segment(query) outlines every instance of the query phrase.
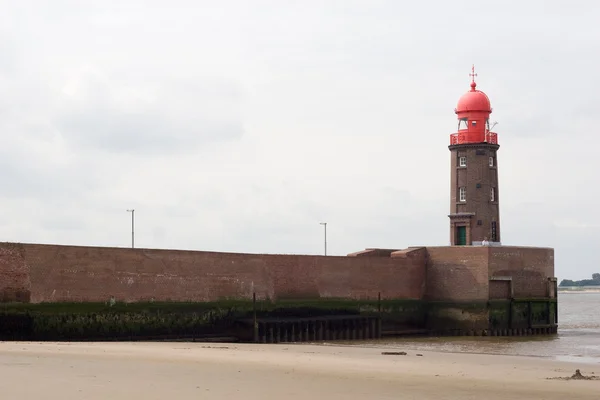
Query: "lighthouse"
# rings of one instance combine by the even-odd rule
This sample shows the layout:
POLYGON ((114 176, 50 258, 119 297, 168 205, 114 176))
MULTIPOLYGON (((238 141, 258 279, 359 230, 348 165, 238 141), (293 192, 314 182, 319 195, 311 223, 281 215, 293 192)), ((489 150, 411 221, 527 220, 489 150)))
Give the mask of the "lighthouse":
POLYGON ((450 135, 451 168, 450 223, 450 242, 451 246, 488 244, 499 245, 501 241, 499 213, 498 168, 497 152, 499 148, 497 134, 492 132, 489 119, 492 112, 491 104, 487 95, 477 88, 475 69, 472 67, 470 90, 461 96, 455 109, 458 121, 457 131, 450 135))

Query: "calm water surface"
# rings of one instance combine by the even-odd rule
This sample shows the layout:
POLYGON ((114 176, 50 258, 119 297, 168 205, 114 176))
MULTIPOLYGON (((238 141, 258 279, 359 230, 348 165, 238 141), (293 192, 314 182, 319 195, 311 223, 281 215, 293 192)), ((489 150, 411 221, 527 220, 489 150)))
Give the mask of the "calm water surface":
POLYGON ((394 338, 363 342, 359 346, 366 346, 375 345, 403 349, 475 353, 517 355, 547 357, 563 360, 585 362, 600 364, 600 293, 582 292, 578 293, 559 293, 559 329, 557 335, 534 337, 470 337, 418 338, 394 338))

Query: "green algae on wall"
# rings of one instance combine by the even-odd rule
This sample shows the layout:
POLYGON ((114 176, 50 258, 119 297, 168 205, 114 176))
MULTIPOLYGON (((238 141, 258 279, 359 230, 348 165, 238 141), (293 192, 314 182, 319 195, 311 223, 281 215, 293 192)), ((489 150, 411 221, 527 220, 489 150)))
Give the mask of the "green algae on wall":
POLYGON ((500 300, 490 301, 490 314, 489 319, 490 329, 525 329, 553 325, 556 323, 556 299, 515 299, 513 300, 500 300))
POLYGON ((49 303, 29 304, 11 303, 0 305, 0 338, 5 339, 30 340, 98 340, 121 339, 145 339, 167 337, 199 337, 213 335, 226 335, 235 334, 235 321, 252 317, 256 314, 257 318, 295 318, 335 315, 368 315, 379 314, 386 323, 416 324, 422 316, 419 301, 374 300, 320 299, 282 300, 278 301, 262 300, 225 300, 201 303, 172 302, 98 303, 49 303))
POLYGON ((99 303, 45 303, 47 304, 8 305, 0 308, 0 338, 31 340, 102 340, 124 338, 172 336, 190 336, 215 333, 236 314, 237 307, 231 304, 218 306, 204 305, 158 303, 139 303, 110 305, 99 303))
POLYGON ((390 334, 424 328, 437 333, 454 333, 474 330, 519 329, 555 324, 556 301, 551 299, 498 300, 479 302, 425 302, 418 300, 355 300, 330 298, 332 299, 290 299, 274 301, 268 300, 238 300, 224 299, 220 301, 198 303, 194 302, 76 303, 43 303, 35 304, 9 303, 0 305, 0 339, 33 340, 136 340, 158 338, 188 338, 214 336, 237 336, 236 321, 258 318, 299 318, 348 315, 376 316, 381 318, 381 332, 390 334))
POLYGON ((482 330, 488 328, 488 306, 487 301, 475 302, 457 302, 433 301, 426 304, 426 328, 435 332, 482 330))

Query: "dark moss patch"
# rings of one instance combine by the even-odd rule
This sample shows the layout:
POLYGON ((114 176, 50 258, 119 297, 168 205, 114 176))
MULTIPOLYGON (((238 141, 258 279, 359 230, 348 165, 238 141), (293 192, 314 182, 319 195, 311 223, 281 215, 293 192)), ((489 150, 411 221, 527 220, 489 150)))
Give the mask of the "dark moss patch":
POLYGON ((380 314, 386 316, 386 320, 410 323, 415 313, 419 310, 420 301, 366 301, 342 299, 288 299, 275 302, 268 300, 258 300, 255 305, 251 300, 236 300, 224 299, 216 302, 189 302, 83 303, 48 303, 32 304, 12 303, 0 305, 0 338, 17 340, 128 340, 156 338, 197 337, 234 334, 237 320, 252 318, 256 312, 257 318, 269 317, 274 318, 295 318, 318 317, 332 315, 359 315, 380 314))
POLYGON ((551 299, 528 299, 469 302, 426 302, 418 300, 357 300, 333 299, 313 299, 257 300, 255 304, 250 300, 224 299, 212 302, 166 302, 44 303, 37 304, 17 303, 7 303, 0 305, 0 339, 19 340, 137 340, 159 338, 199 338, 213 335, 236 336, 236 321, 251 319, 256 313, 257 318, 303 318, 351 315, 380 316, 382 331, 391 333, 426 328, 435 331, 459 331, 488 329, 525 328, 547 325, 554 322, 556 302, 551 299))

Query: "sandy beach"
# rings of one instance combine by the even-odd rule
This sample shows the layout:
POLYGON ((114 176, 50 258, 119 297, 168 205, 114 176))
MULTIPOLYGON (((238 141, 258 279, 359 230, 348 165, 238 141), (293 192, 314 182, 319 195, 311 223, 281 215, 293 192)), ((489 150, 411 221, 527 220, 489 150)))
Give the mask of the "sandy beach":
POLYGON ((578 367, 584 375, 600 375, 600 365, 556 361, 545 358, 407 351, 407 355, 381 355, 385 349, 316 345, 272 345, 185 343, 54 343, 2 342, 0 346, 0 392, 5 399, 133 399, 279 399, 333 398, 348 399, 522 399, 526 398, 547 399, 598 399, 600 381, 550 380, 546 379, 571 376, 578 367))

